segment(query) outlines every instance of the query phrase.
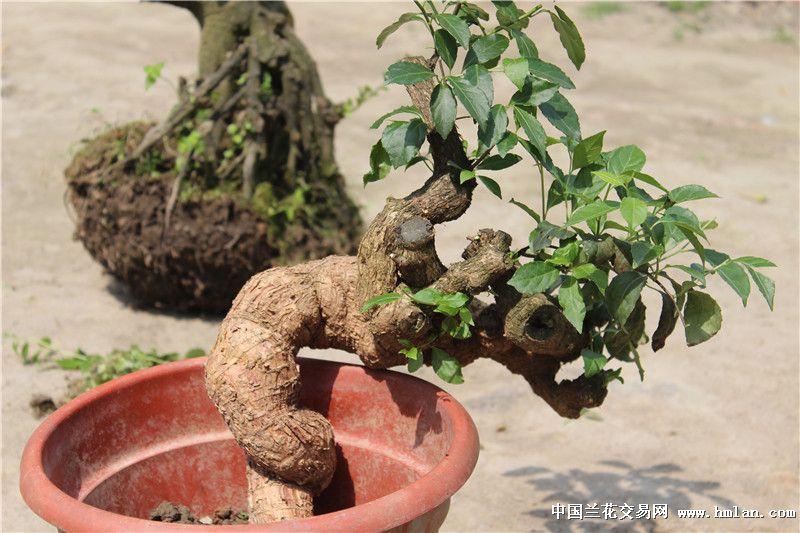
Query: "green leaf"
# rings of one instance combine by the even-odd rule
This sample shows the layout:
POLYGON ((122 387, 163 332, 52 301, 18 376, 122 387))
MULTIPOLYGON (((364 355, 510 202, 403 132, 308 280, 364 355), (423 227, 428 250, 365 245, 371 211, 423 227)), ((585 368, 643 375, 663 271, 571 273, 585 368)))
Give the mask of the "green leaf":
MULTIPOLYGON (((502 199, 502 194, 500 185, 494 180, 486 176, 478 176, 478 180, 486 186, 489 191, 497 197, 502 199)), ((512 156, 514 154, 510 154, 506 157, 512 156)))
POLYGON ((570 138, 580 140, 581 136, 579 120, 577 114, 572 106, 562 94, 556 93, 546 102, 539 106, 540 111, 551 124, 570 138))
POLYGON ((608 272, 598 268, 590 262, 582 265, 577 266, 572 269, 572 275, 577 279, 587 279, 593 282, 598 288, 602 294, 605 294, 608 284, 608 272))
POLYGON ((404 61, 400 61, 389 66, 384 76, 384 84, 398 84, 407 85, 419 83, 430 79, 434 77, 434 73, 429 69, 421 64, 404 61))
POLYGON ((620 175, 629 172, 640 172, 646 161, 646 157, 643 151, 635 145, 627 145, 616 149, 610 152, 607 157, 607 168, 610 172, 620 175))
POLYGON ((460 172, 459 179, 460 177, 460 183, 464 183, 470 180, 475 179, 476 175, 474 171, 466 169, 462 169, 460 172))
POLYGON ((393 122, 386 127, 382 135, 381 142, 389 156, 392 164, 396 168, 402 166, 410 162, 413 157, 416 156, 426 137, 427 129, 424 123, 419 119, 412 119, 411 121, 405 122, 393 122))
POLYGON ((425 305, 430 305, 432 306, 437 305, 443 296, 442 292, 433 288, 425 288, 415 293, 411 294, 411 298, 414 302, 425 305))
POLYGON ((517 269, 508 283, 518 291, 523 294, 534 294, 544 292, 550 289, 559 280, 559 271, 552 266, 544 262, 534 261, 523 265, 517 269))
POLYGON ((628 224, 629 228, 633 229, 637 227, 645 221, 648 215, 647 204, 640 199, 628 196, 622 199, 620 206, 620 212, 622 216, 628 224))
POLYGON ((567 225, 575 225, 585 221, 592 220, 600 217, 618 209, 620 203, 612 201, 606 201, 596 200, 596 201, 581 207, 574 211, 567 221, 567 225))
POLYGON ((464 383, 464 381, 460 366, 457 360, 448 354, 447 352, 436 347, 432 347, 432 366, 436 374, 447 383, 456 384, 464 383))
POLYGON ((408 22, 416 20, 422 21, 422 17, 415 13, 405 13, 400 16, 398 20, 388 26, 381 31, 376 40, 377 48, 380 49, 388 37, 403 25, 408 22))
POLYGON ((433 14, 433 17, 440 26, 446 31, 465 49, 469 49, 470 33, 468 25, 462 19, 455 15, 445 14, 433 14))
POLYGON ((407 367, 409 372, 415 372, 424 365, 424 357, 419 356, 416 360, 407 359, 407 367))
POLYGON ((519 162, 522 158, 515 154, 507 154, 506 156, 502 157, 498 155, 494 155, 490 156, 480 163, 477 168, 481 170, 487 170, 494 171, 503 170, 510 167, 519 162))
POLYGON ((678 187, 669 192, 669 197, 675 204, 689 201, 710 198, 718 198, 718 196, 708 190, 704 187, 699 185, 688 185, 684 186, 678 187))
POLYGON ((633 172, 632 174, 636 179, 648 184, 661 190, 664 192, 668 192, 668 190, 659 182, 653 177, 647 174, 639 172, 633 172))
POLYGON ((774 309, 774 305, 775 283, 772 279, 749 266, 746 266, 746 268, 768 305, 771 311, 774 309))
POLYGON ((436 131, 440 134, 442 138, 446 138, 452 130, 455 122, 457 104, 451 89, 446 85, 437 85, 432 92, 430 108, 436 131))
POLYGON ((528 214, 532 218, 538 223, 541 223, 541 218, 538 213, 537 213, 532 209, 525 204, 517 201, 513 198, 508 202, 520 208, 528 214))
POLYGON ((757 268, 772 267, 776 267, 776 264, 766 259, 758 257, 752 256, 744 256, 736 259, 734 261, 738 262, 750 267, 757 268))
POLYGON ((469 301, 470 297, 466 294, 459 292, 455 292, 457 293, 444 294, 441 298, 438 303, 441 306, 445 306, 457 308, 461 308, 469 301))
MULTIPOLYGON (((504 35, 494 34, 486 35, 478 38, 471 44, 470 51, 477 63, 486 63, 500 56, 505 51, 509 44, 509 41, 504 35)), ((465 67, 470 65, 465 63, 465 67)))
POLYGON ((482 91, 490 105, 493 100, 494 94, 492 77, 487 68, 481 65, 474 65, 464 69, 463 76, 467 81, 476 86, 482 91))
MULTIPOLYGON (((750 283, 747 275, 743 268, 736 263, 728 261, 716 268, 716 271, 721 277, 737 294, 741 299, 744 307, 746 306, 750 291, 750 283)), ((710 250, 706 250, 707 257, 710 250)))
POLYGON ((703 267, 698 264, 694 263, 690 266, 680 265, 666 265, 670 268, 675 268, 680 270, 690 275, 694 279, 698 281, 701 285, 705 285, 705 275, 703 267))
POLYGON ((397 108, 381 116, 375 121, 374 121, 370 127, 370 129, 375 129, 379 128, 386 119, 395 115, 403 113, 409 113, 417 116, 422 118, 422 115, 418 108, 414 106, 410 106, 406 105, 397 108))
POLYGON ((401 349, 399 352, 404 355, 405 355, 408 360, 415 361, 419 361, 422 357, 422 353, 417 346, 411 346, 405 349, 401 349))
POLYGON ((150 65, 146 65, 142 68, 146 74, 145 85, 145 90, 149 90, 156 82, 160 78, 162 70, 164 66, 164 62, 154 64, 150 65))
POLYGON ((363 313, 368 311, 372 308, 377 306, 384 305, 402 298, 401 294, 394 292, 389 293, 381 294, 374 297, 366 301, 361 308, 361 312, 363 313))
POLYGON ((520 55, 525 58, 529 58, 538 59, 539 55, 536 47, 532 40, 520 30, 512 30, 511 33, 516 43, 520 55))
POLYGON ((434 32, 434 40, 435 48, 439 56, 450 69, 452 69, 456 61, 458 50, 458 44, 454 38, 445 30, 439 29, 434 32))
POLYGON ((363 182, 366 187, 367 183, 378 181, 386 177, 391 170, 391 163, 389 155, 384 148, 380 139, 372 148, 370 154, 370 171, 363 176, 363 182))
POLYGON ((662 250, 660 246, 655 246, 643 241, 636 241, 631 244, 631 252, 632 262, 631 266, 635 269, 650 262, 657 257, 662 250))
POLYGON ((458 99, 469 113, 479 125, 485 124, 488 119, 490 108, 490 102, 485 93, 478 85, 473 83, 462 77, 449 77, 453 91, 458 99))
POLYGON ((556 4, 555 8, 557 15, 551 12, 550 15, 554 28, 559 34, 560 40, 570 59, 577 69, 579 70, 585 59, 585 47, 577 28, 571 19, 556 4))
POLYGON ((678 310, 673 300, 667 294, 661 293, 662 299, 662 308, 657 327, 652 337, 651 346, 654 352, 658 351, 665 346, 665 342, 668 337, 673 331, 678 319, 678 310))
POLYGON ((518 58, 514 59, 510 58, 505 58, 502 62, 504 72, 509 79, 518 89, 522 89, 528 76, 528 61, 524 58, 518 58))
POLYGON ((595 171, 591 173, 605 182, 615 187, 624 186, 630 181, 630 177, 623 176, 609 172, 605 171, 595 171))
POLYGON ((624 324, 630 315, 639 299, 642 290, 647 280, 646 276, 634 271, 628 271, 617 275, 610 283, 605 293, 607 306, 610 312, 620 323, 624 324))
POLYGON ((556 266, 569 266, 574 262, 578 255, 579 251, 578 243, 573 241, 555 250, 551 258, 547 259, 546 262, 556 266))
POLYGON ((570 238, 576 235, 573 231, 552 224, 546 221, 542 221, 529 235, 529 246, 528 251, 533 254, 548 247, 552 243, 553 239, 557 239, 561 240, 570 238))
POLYGON ((505 134, 501 140, 497 144, 497 148, 499 155, 504 156, 513 149, 516 145, 518 141, 516 134, 509 132, 505 132, 505 134))
POLYGON ((597 163, 602 163, 602 157, 601 155, 605 130, 586 138, 579 142, 573 152, 573 156, 572 165, 574 169, 580 168, 597 163))
POLYGON ((514 111, 515 120, 519 127, 523 129, 528 139, 533 145, 543 159, 546 155, 547 136, 542 126, 536 118, 530 113, 515 106, 514 111))
POLYGON ((687 293, 686 302, 684 308, 684 321, 686 341, 688 346, 693 346, 701 343, 711 338, 720 330, 722 322, 722 316, 720 307, 717 303, 710 295, 695 290, 691 290, 687 293))
POLYGON ((571 276, 567 276, 559 289, 558 296, 558 300, 565 316, 568 320, 580 334, 583 330, 583 325, 586 309, 582 294, 577 280, 571 276))
MULTIPOLYGON (((601 354, 592 351, 587 349, 584 349, 580 352, 584 362, 584 375, 589 378, 601 372, 609 360, 601 354)), ((616 378, 616 375, 612 380, 616 378)))
POLYGON ((196 347, 189 350, 184 354, 184 359, 188 359, 206 356, 206 349, 196 347))
POLYGON ((528 75, 524 82, 523 87, 512 96, 511 103, 518 106, 528 106, 535 107, 550 100, 558 91, 560 87, 556 84, 528 75))
POLYGON ((558 85, 567 89, 574 89, 575 86, 571 79, 557 66, 540 60, 536 58, 528 58, 528 67, 531 74, 539 78, 558 84, 558 85))
POLYGON ((508 118, 506 112, 505 105, 497 104, 490 109, 489 119, 483 127, 479 127, 478 134, 478 138, 484 149, 488 150, 495 146, 505 135, 508 125, 508 118))

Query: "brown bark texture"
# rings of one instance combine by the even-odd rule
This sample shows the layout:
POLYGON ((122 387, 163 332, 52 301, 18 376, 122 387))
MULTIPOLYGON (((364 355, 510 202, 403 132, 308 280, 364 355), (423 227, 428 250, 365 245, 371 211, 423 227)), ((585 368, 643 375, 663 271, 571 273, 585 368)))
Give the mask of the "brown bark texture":
MULTIPOLYGON (((331 426, 319 415, 297 404, 299 372, 294 358, 301 347, 342 349, 355 354, 370 368, 388 368, 406 363, 399 338, 422 344, 441 318, 406 297, 362 313, 363 303, 378 294, 405 289, 418 290, 430 286, 447 293, 460 292, 471 295, 492 291, 494 303, 471 302, 476 324, 472 337, 460 341, 443 335, 433 343, 466 365, 481 357, 491 358, 527 380, 533 391, 564 417, 577 418, 582 409, 600 406, 607 392, 602 376, 556 381, 561 364, 577 358, 587 339, 566 320, 556 302, 548 294, 521 295, 506 283, 519 265, 510 253, 511 237, 503 232, 484 228, 471 238, 460 261, 446 268, 435 253, 435 225, 459 218, 470 206, 475 180, 462 184, 450 161, 469 169, 475 164, 466 155, 455 129, 445 140, 432 129, 429 106, 432 82, 408 86, 408 93, 428 124, 433 166, 432 176, 416 191, 401 199, 390 198, 366 231, 355 257, 333 256, 293 267, 277 268, 257 274, 241 290, 222 326, 206 368, 207 390, 250 460, 250 492, 261 495, 252 499, 251 520, 260 522, 309 516, 313 510, 307 494, 316 494, 328 484, 336 465, 331 426), (278 500, 277 508, 267 505, 278 500)), ((430 61, 417 57, 404 59, 433 67, 430 61)))

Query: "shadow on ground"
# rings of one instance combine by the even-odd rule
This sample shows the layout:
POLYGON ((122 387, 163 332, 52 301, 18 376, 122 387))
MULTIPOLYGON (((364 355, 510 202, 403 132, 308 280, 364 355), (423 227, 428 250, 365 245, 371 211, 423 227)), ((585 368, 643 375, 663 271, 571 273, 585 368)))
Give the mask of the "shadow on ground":
POLYGON ((606 460, 597 462, 598 470, 590 472, 580 469, 559 472, 536 466, 523 467, 504 472, 504 476, 523 478, 540 492, 543 505, 530 510, 526 514, 545 520, 545 530, 553 532, 605 531, 626 532, 652 532, 657 530, 662 518, 617 519, 587 518, 580 520, 567 520, 565 515, 558 519, 554 517, 552 506, 557 503, 568 504, 599 505, 601 517, 604 503, 614 503, 619 518, 619 505, 628 504, 637 509, 639 504, 667 504, 670 518, 674 518, 677 509, 702 508, 709 503, 730 509, 736 503, 715 493, 720 487, 720 483, 713 481, 686 480, 681 467, 672 463, 664 463, 644 468, 636 468, 623 461, 606 460))

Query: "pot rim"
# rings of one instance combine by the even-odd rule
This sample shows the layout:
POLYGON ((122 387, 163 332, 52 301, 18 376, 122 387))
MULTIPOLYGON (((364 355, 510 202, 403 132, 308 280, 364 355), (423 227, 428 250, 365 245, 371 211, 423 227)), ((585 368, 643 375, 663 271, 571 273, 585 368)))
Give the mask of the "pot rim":
POLYGON ((366 503, 334 512, 303 519, 269 524, 220 525, 196 525, 159 522, 113 513, 84 503, 62 491, 45 474, 42 460, 45 444, 60 424, 90 404, 140 382, 173 374, 191 371, 204 366, 208 357, 202 357, 163 364, 126 375, 87 391, 50 414, 33 433, 25 446, 20 467, 20 491, 26 503, 38 515, 61 530, 72 532, 89 531, 103 532, 120 531, 185 531, 189 528, 201 528, 205 531, 255 532, 260 531, 329 531, 334 530, 383 531, 402 525, 438 507, 464 485, 475 467, 479 451, 478 435, 473 421, 463 406, 452 396, 435 385, 416 377, 387 370, 373 370, 359 365, 302 357, 297 358, 298 364, 307 361, 315 364, 357 368, 368 374, 390 373, 394 379, 420 382, 435 390, 440 407, 452 420, 453 440, 445 456, 431 471, 401 489, 366 503), (428 495, 425 499, 420 498, 421 494, 428 495))

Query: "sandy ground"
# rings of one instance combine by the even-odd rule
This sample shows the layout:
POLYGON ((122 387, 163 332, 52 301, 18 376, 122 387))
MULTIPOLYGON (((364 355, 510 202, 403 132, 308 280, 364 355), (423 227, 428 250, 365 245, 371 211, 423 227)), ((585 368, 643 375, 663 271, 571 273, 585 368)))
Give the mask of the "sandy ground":
MULTIPOLYGON (((798 6, 714 4, 697 17, 677 16, 654 4, 637 4, 600 19, 589 17, 583 6, 568 6, 586 39, 589 60, 573 78, 579 87, 571 96, 586 135, 607 128, 606 146, 637 143, 650 155, 646 169, 671 187, 699 181, 723 198, 698 205, 701 217, 718 219, 715 246, 734 254, 768 256, 780 265, 773 273, 779 287, 773 314, 756 294, 746 311, 721 280, 711 282, 726 314, 723 334, 690 351, 676 334, 659 355, 646 355, 647 379, 641 384, 630 367, 625 368, 626 385, 614 385, 599 420, 562 421, 529 391, 525 383, 491 362, 465 368, 466 385, 447 387, 468 407, 480 431, 483 450, 473 477, 453 499, 445 530, 624 531, 797 531, 798 520, 752 519, 678 519, 676 509, 738 506, 762 511, 798 508, 798 6), (556 521, 549 509, 556 503, 669 504, 669 519, 556 521)), ((144 311, 131 307, 112 282, 71 237, 72 223, 62 203, 62 173, 79 141, 111 123, 164 114, 174 100, 166 84, 144 92, 142 65, 165 60, 167 77, 193 73, 199 32, 189 14, 166 5, 2 4, 3 113, 2 190, 3 330, 28 338, 51 336, 59 346, 102 351, 135 343, 168 351, 211 346, 218 321, 144 311)), ((384 67, 404 54, 421 52, 414 44, 425 38, 421 28, 404 28, 380 51, 374 50, 374 34, 407 8, 406 4, 292 4, 299 32, 317 60, 328 95, 336 101, 351 96, 359 85, 380 83, 384 67)), ((17 491, 18 463, 25 440, 37 425, 26 408, 31 392, 60 393, 66 381, 62 373, 23 367, 4 340, 2 361, 3 531, 44 531, 52 529, 25 508, 17 491)), ((377 115, 405 102, 404 93, 393 88, 386 100, 370 102, 338 128, 337 155, 351 191, 369 218, 377 212, 387 194, 398 195, 417 186, 423 176, 415 171, 363 189, 360 183, 376 133, 367 127, 377 115)), ((523 213, 480 191, 475 207, 463 218, 438 232, 443 259, 456 261, 468 232, 500 223, 522 241, 530 229, 523 213)), ((538 185, 532 174, 521 171, 499 178, 508 197, 538 198, 538 185)), ((547 22, 541 19, 534 27, 543 56, 561 64, 567 62, 547 22)), ((345 354, 318 354, 352 360, 345 354)))

